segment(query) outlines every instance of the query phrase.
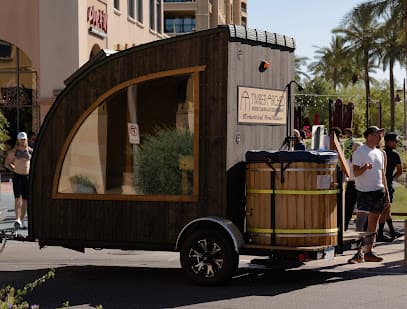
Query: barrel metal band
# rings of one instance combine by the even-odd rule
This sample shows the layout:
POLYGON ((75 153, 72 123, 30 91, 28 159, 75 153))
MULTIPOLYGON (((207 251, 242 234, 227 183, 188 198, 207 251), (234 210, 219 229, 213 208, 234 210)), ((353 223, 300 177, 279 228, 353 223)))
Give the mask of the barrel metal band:
MULTIPOLYGON (((336 167, 331 167, 333 168, 288 168, 283 171, 292 172, 320 172, 335 171, 336 169, 336 167)), ((269 168, 248 168, 245 170, 249 171, 260 172, 270 172, 273 170, 269 168)), ((280 171, 279 167, 278 169, 277 167, 276 171, 280 171)))
POLYGON ((248 228, 248 232, 258 233, 269 234, 273 233, 280 234, 323 234, 334 233, 338 232, 338 228, 336 226, 335 228, 321 229, 283 229, 279 228, 277 229, 255 228, 248 228))
POLYGON ((303 195, 324 195, 335 194, 339 193, 339 189, 325 190, 283 190, 277 189, 273 191, 272 189, 247 189, 247 193, 268 194, 273 194, 271 193, 278 194, 282 194, 303 195))

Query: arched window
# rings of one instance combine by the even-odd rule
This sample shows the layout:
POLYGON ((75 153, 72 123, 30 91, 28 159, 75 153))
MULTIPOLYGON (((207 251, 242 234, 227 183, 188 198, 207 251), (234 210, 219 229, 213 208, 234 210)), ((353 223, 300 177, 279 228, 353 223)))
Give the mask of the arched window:
MULTIPOLYGON (((6 136, 0 136, 0 143, 4 143, 9 147, 13 147, 15 143, 17 132, 24 131, 28 132, 32 131, 37 132, 40 125, 40 111, 37 100, 37 72, 34 70, 32 61, 28 55, 21 49, 10 42, 0 40, 0 112, 5 118, 9 125, 4 127, 6 136)), ((7 173, 4 167, 0 167, 0 172, 7 173)), ((0 150, 0 157, 4 156, 3 150, 0 150)))
POLYGON ((199 72, 202 67, 157 73, 120 84, 106 93, 89 108, 84 118, 72 131, 72 140, 66 142, 66 149, 61 161, 56 197, 80 198, 86 196, 98 199, 106 199, 125 198, 147 200, 196 200, 198 195, 198 104, 199 72))

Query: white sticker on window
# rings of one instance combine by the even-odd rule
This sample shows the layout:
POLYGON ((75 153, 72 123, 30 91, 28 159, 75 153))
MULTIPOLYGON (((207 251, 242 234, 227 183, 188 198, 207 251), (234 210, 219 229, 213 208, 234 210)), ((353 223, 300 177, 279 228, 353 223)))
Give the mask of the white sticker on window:
POLYGON ((128 127, 129 143, 132 144, 140 144, 140 140, 139 129, 138 124, 134 123, 128 123, 128 127))

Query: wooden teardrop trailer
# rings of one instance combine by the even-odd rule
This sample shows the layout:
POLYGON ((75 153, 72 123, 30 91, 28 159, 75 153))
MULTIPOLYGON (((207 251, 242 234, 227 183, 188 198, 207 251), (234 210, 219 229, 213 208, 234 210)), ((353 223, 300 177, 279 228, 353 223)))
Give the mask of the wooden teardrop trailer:
POLYGON ((239 253, 257 253, 285 258, 293 252, 307 258, 326 258, 338 244, 337 198, 336 153, 298 152, 294 157, 290 152, 266 151, 279 149, 291 127, 292 108, 287 104, 294 76, 294 39, 282 35, 231 25, 145 44, 117 53, 100 53, 71 76, 46 117, 40 132, 31 167, 29 213, 29 238, 38 240, 40 246, 57 245, 79 250, 86 248, 106 248, 180 251, 181 264, 188 276, 202 284, 218 283, 232 276, 237 268, 239 253), (262 155, 248 150, 266 150, 262 155), (277 190, 287 190, 281 196, 277 190), (286 222, 278 222, 284 215, 286 222))

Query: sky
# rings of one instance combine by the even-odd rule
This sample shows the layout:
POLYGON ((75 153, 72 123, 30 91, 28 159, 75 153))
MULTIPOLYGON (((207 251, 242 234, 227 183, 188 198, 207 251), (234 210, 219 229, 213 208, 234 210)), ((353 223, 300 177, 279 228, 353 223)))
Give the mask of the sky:
MULTIPOLYGON (((248 27, 273 32, 290 36, 294 38, 297 46, 295 53, 300 57, 309 57, 309 62, 314 61, 314 51, 320 47, 329 47, 332 36, 331 30, 339 26, 344 16, 352 10, 357 4, 362 2, 359 0, 248 0, 248 27)), ((397 65, 394 70, 395 78, 397 82, 398 86, 402 86, 403 80, 406 76, 406 71, 397 65)), ((383 72, 381 68, 373 76, 377 79, 389 79, 388 72, 383 72)))

